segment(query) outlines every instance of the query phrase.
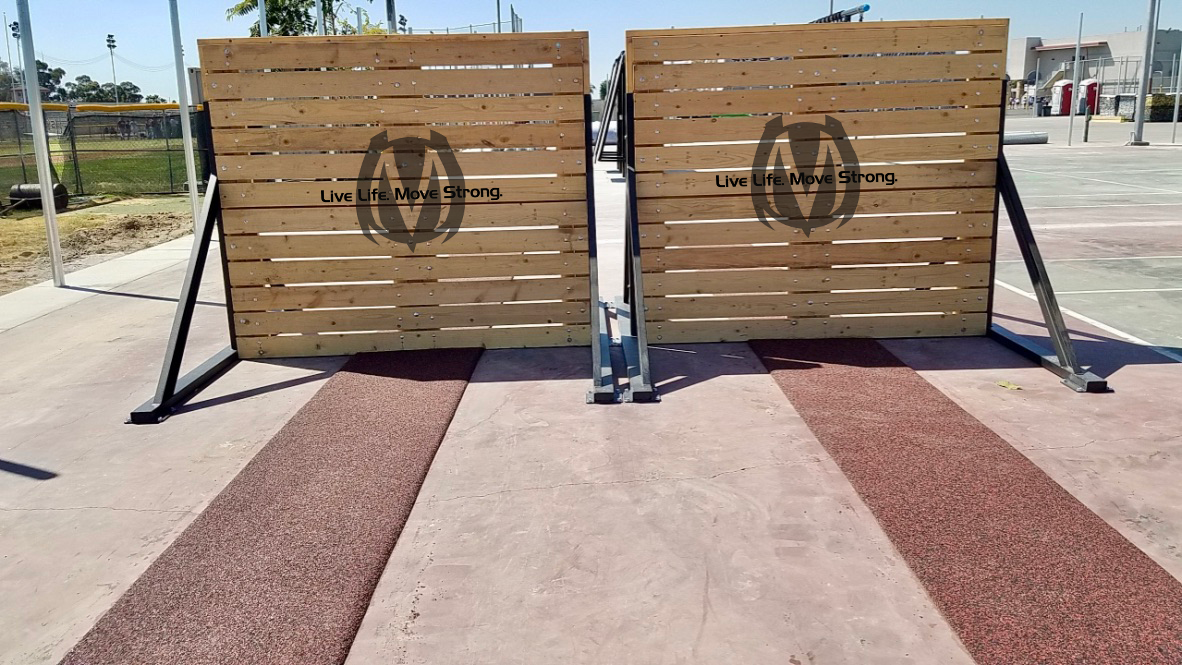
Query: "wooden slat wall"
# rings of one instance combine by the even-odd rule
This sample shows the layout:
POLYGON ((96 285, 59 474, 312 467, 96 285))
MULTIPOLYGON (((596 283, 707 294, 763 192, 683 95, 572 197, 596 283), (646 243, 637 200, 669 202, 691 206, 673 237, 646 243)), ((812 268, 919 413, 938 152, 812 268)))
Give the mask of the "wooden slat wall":
MULTIPOLYGON (((213 127, 238 348, 243 357, 301 356, 456 346, 513 347, 589 344, 588 231, 583 95, 589 89, 586 32, 462 35, 291 37, 200 40, 203 82, 213 127), (357 192, 359 172, 372 137, 384 130, 390 139, 430 136, 433 130, 448 138, 468 187, 500 187, 500 201, 468 199, 460 231, 445 242, 442 237, 411 248, 376 235, 377 244, 363 236, 353 204, 323 202, 321 192, 357 192)), ((397 174, 394 155, 385 153, 378 164, 397 174)), ((417 214, 401 207, 411 226, 417 214)))
MULTIPOLYGON (((765 337, 875 337, 980 335, 987 325, 996 202, 995 183, 1008 22, 1004 18, 640 31, 627 32, 628 88, 634 98, 638 211, 650 343, 728 341, 765 337), (895 185, 863 183, 855 216, 843 226, 825 225, 809 234, 773 221, 770 228, 757 220, 749 189, 716 188, 715 175, 748 176, 766 123, 781 115, 784 123, 841 121, 865 173, 895 173, 895 185)), ((779 144, 784 157, 792 161, 787 142, 779 144)))

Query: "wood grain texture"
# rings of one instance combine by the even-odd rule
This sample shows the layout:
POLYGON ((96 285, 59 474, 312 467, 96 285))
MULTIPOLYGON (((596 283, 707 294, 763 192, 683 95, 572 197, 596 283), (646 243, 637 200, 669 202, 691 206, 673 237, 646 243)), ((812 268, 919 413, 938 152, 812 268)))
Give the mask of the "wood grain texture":
POLYGON ((985 335, 987 320, 986 313, 933 315, 889 315, 866 317, 849 317, 717 320, 719 321, 657 321, 650 324, 648 330, 650 343, 677 343, 743 341, 751 339, 856 337, 871 338, 970 336, 985 335))
POLYGON ((390 123, 356 127, 314 127, 222 128, 214 133, 214 144, 218 155, 225 155, 258 152, 324 152, 331 150, 342 152, 365 152, 374 136, 385 131, 390 139, 406 137, 429 139, 433 131, 444 133, 452 149, 491 148, 536 148, 540 147, 581 148, 585 145, 582 121, 545 124, 537 123, 522 124, 416 125, 393 126, 393 118, 390 123))
POLYGON ((376 333, 300 335, 238 338, 239 356, 249 358, 341 355, 379 351, 475 347, 494 348, 518 348, 572 346, 588 346, 590 342, 590 325, 560 325, 556 326, 490 328, 376 333))
POLYGON ((352 307, 409 306, 513 302, 544 300, 586 300, 589 296, 588 280, 584 277, 561 277, 539 279, 517 278, 488 279, 448 282, 445 289, 437 282, 409 282, 368 284, 248 287, 233 289, 233 306, 236 313, 273 310, 298 310, 315 308, 352 307))
POLYGON ((818 228, 807 236, 802 230, 776 222, 766 224, 757 221, 661 224, 645 224, 639 226, 641 247, 647 249, 674 246, 737 245, 745 244, 790 242, 794 244, 823 243, 838 241, 907 238, 970 238, 991 237, 993 232, 993 215, 989 213, 963 213, 928 215, 866 217, 855 217, 841 225, 834 223, 818 228))
MULTIPOLYGON (((271 233, 355 231, 361 229, 356 208, 350 205, 338 206, 327 205, 322 207, 292 208, 230 208, 223 211, 224 230, 228 235, 271 233)), ((462 229, 536 226, 587 227, 587 210, 585 201, 566 201, 553 203, 496 203, 482 204, 478 210, 468 209, 475 214, 465 215, 462 229)), ((450 207, 445 205, 440 210, 440 217, 445 219, 450 207)))
MULTIPOLYGON (((218 159, 217 168, 220 182, 236 182, 254 180, 291 179, 294 175, 303 180, 314 179, 356 179, 361 172, 366 155, 362 153, 331 154, 228 155, 218 159)), ((449 152, 465 177, 503 175, 555 174, 560 175, 580 175, 586 171, 586 159, 584 149, 571 150, 497 151, 449 152)), ((380 173, 384 167, 389 174, 396 174, 398 163, 404 161, 404 155, 387 151, 378 155, 373 173, 380 173)), ((426 166, 439 161, 439 156, 429 156, 426 166)))

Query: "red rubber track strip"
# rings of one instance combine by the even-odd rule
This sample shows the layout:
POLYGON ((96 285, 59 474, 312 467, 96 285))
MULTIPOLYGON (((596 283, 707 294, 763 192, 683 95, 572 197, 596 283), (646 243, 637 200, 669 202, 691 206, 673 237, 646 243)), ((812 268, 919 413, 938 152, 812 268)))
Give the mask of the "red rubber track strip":
POLYGON ((79 665, 332 664, 344 661, 375 588, 481 353, 477 348, 367 354, 354 357, 314 395, 145 572, 62 661, 79 665))
POLYGON ((804 420, 843 471, 977 662, 983 665, 1049 664, 1145 665, 1182 663, 1182 584, 1051 479, 1032 462, 873 340, 760 340, 750 344, 804 420))

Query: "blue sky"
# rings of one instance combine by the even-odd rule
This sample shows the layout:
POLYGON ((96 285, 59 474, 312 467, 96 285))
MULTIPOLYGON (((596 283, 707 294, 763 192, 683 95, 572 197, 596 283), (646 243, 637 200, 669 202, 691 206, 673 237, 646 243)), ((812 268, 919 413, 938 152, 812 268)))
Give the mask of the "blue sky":
MULTIPOLYGON (((136 65, 115 62, 120 80, 133 80, 148 94, 152 92, 173 100, 176 96, 167 0, 114 0, 84 2, 80 0, 31 0, 35 44, 39 57, 67 70, 67 81, 82 73, 107 82, 111 74, 104 41, 108 32, 117 35, 117 54, 136 65)), ((685 0, 674 3, 614 0, 572 2, 567 0, 511 0, 527 30, 585 30, 591 33, 593 82, 606 78, 611 62, 622 48, 625 29, 806 22, 828 12, 828 0, 753 2, 714 0, 685 0)), ((1011 36, 1036 35, 1047 37, 1074 36, 1080 10, 1085 13, 1085 35, 1135 29, 1146 21, 1147 3, 1142 0, 1115 2, 1107 0, 1058 1, 1000 0, 989 2, 953 2, 949 0, 869 0, 872 7, 868 20, 896 20, 937 18, 1010 17, 1011 36)), ((225 12, 231 0, 179 0, 187 65, 198 65, 195 44, 197 38, 246 35, 251 20, 226 21, 225 12)), ((495 21, 495 0, 430 1, 397 0, 398 12, 407 16, 412 26, 437 28, 495 21)), ((1162 10, 1161 27, 1182 27, 1182 4, 1166 0, 1162 10)), ((384 16, 384 0, 352 0, 377 17, 384 16)), ((0 0, 0 11, 6 12, 9 24, 17 17, 15 0, 0 0)), ((510 0, 502 0, 502 14, 507 17, 510 0)), ((855 3, 838 0, 838 9, 855 3)))

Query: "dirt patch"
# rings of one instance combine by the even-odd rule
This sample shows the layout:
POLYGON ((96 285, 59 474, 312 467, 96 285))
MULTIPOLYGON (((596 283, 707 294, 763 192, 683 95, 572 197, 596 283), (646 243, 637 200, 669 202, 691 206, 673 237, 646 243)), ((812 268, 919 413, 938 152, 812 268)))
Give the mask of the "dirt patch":
MULTIPOLYGON (((192 215, 173 212, 157 212, 138 214, 107 214, 73 215, 59 218, 59 224, 63 261, 68 272, 184 236, 192 232, 192 215)), ((37 218, 30 220, 0 220, 0 295, 49 279, 52 275, 42 220, 37 218)))

